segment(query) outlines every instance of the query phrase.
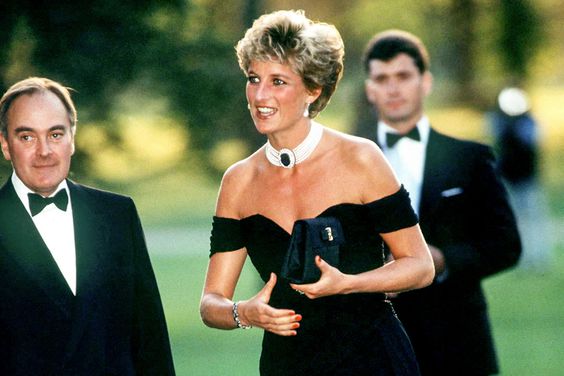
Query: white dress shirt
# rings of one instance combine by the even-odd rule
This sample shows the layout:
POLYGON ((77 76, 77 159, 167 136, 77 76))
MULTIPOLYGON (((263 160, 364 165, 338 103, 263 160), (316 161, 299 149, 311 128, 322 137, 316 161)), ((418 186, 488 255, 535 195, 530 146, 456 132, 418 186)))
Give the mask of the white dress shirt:
POLYGON ((74 295, 76 295, 76 256, 74 232, 73 218, 71 200, 66 180, 62 181, 54 192, 50 197, 54 196, 59 190, 66 189, 69 198, 67 210, 63 211, 52 203, 48 205, 39 213, 32 217, 29 205, 28 193, 35 193, 28 188, 19 178, 15 172, 12 175, 12 183, 18 196, 32 219, 37 229, 64 277, 74 295))
POLYGON ((399 133, 394 129, 380 120, 378 124, 378 141, 385 155, 396 174, 398 178, 410 195, 412 207, 418 215, 419 213, 421 195, 421 191, 423 180, 423 174, 425 162, 425 153, 430 130, 430 124, 427 117, 423 116, 416 125, 420 135, 420 142, 407 137, 401 138, 393 147, 389 148, 386 142, 386 133, 399 133))

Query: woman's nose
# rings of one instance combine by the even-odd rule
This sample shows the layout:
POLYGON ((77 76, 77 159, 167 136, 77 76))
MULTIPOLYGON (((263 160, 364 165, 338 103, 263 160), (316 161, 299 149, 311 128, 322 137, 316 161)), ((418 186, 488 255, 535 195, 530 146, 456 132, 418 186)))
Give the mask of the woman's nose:
POLYGON ((267 84, 263 83, 260 83, 257 88, 255 95, 256 99, 260 100, 269 98, 271 91, 270 93, 270 89, 267 84))

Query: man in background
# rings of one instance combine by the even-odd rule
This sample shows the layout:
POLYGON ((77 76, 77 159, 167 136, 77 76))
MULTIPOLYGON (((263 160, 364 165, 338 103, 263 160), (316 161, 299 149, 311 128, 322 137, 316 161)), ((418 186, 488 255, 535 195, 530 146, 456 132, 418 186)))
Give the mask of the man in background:
POLYGON ((14 171, 0 189, 0 321, 0 375, 121 375, 174 375, 174 371, 166 323, 154 274, 150 262, 141 225, 133 201, 129 198, 80 185, 67 179, 73 154, 76 125, 76 111, 67 88, 49 79, 33 77, 19 82, 8 89, 0 101, 0 142, 3 155, 12 165, 14 171))
POLYGON ((374 106, 379 117, 374 135, 400 180, 409 192, 414 207, 420 218, 420 225, 435 261, 436 277, 432 285, 422 289, 398 294, 394 301, 394 307, 412 341, 423 375, 490 375, 499 372, 488 316, 486 301, 481 285, 483 279, 515 265, 519 258, 521 247, 515 220, 504 188, 494 169, 494 158, 490 148, 480 144, 448 137, 434 130, 424 112, 424 99, 431 92, 432 84, 428 54, 422 42, 415 36, 404 31, 388 30, 375 36, 369 43, 365 51, 364 62, 367 74, 365 86, 367 98, 374 106))

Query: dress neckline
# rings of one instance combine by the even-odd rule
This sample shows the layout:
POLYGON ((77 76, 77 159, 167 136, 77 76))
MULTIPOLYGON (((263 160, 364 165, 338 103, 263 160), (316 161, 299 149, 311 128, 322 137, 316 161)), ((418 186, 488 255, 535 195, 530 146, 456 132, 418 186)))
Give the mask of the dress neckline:
MULTIPOLYGON (((397 191, 387 196, 380 198, 368 203, 353 203, 345 202, 332 205, 328 207, 318 214, 309 218, 317 218, 327 214, 329 212, 337 209, 343 207, 368 207, 376 205, 401 193, 404 189, 402 184, 397 191)), ((240 219, 224 217, 214 216, 215 218, 219 218, 236 221, 242 222, 246 221, 250 221, 256 218, 262 218, 274 225, 276 227, 288 236, 291 236, 291 232, 289 232, 275 221, 272 219, 260 213, 256 213, 240 219)), ((308 219, 306 218, 298 218, 292 223, 292 229, 296 221, 304 219, 308 219)))

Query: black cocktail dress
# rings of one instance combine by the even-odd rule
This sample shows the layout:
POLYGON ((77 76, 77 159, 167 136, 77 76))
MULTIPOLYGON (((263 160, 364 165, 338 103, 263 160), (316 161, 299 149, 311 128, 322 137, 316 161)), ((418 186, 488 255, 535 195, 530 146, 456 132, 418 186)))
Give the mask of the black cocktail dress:
MULTIPOLYGON (((296 336, 284 337, 265 331, 260 362, 260 375, 356 375, 420 375, 410 342, 385 295, 378 293, 361 293, 326 297, 312 300, 294 291, 285 280, 279 278, 271 296, 270 305, 277 308, 292 309, 303 317, 296 336)), ((403 187, 394 194, 367 204, 356 204, 344 203, 329 207, 317 216, 335 216, 341 221, 346 241, 345 245, 341 246, 339 270, 348 274, 356 274, 380 267, 384 263, 382 234, 415 225, 417 218, 410 205, 408 194, 403 187)), ((275 222, 259 214, 239 220, 214 216, 211 240, 211 253, 232 251, 245 247, 252 262, 264 282, 268 281, 271 272, 279 274, 291 236, 275 222)))

